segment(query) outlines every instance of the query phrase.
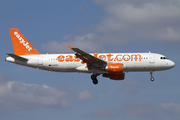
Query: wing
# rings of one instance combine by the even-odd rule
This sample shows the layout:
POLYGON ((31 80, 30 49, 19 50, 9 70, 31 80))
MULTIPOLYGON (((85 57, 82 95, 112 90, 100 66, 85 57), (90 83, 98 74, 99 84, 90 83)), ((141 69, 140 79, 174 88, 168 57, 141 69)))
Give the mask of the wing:
POLYGON ((86 63, 88 68, 91 68, 92 66, 102 69, 100 68, 104 68, 107 64, 107 62, 100 59, 94 56, 83 51, 78 48, 74 48, 70 46, 68 46, 70 51, 72 49, 75 53, 76 57, 81 59, 84 63, 86 63))

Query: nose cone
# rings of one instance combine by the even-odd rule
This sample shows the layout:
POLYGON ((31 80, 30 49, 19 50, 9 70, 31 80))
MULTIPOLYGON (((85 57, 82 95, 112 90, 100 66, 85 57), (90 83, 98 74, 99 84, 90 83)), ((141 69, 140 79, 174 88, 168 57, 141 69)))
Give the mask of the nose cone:
POLYGON ((168 66, 171 68, 173 68, 175 65, 176 64, 172 61, 169 61, 168 66))

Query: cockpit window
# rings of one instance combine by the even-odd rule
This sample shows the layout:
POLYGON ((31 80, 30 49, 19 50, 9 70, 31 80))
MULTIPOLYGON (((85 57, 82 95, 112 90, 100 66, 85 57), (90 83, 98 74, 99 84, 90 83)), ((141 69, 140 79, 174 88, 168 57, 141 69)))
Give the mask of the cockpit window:
POLYGON ((159 59, 168 59, 166 57, 162 57, 159 59))

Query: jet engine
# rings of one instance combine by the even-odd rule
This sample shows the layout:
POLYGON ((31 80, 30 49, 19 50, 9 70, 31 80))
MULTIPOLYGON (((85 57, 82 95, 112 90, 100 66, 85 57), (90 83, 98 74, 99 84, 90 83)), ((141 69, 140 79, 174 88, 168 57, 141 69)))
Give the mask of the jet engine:
POLYGON ((107 64, 106 68, 108 72, 108 73, 103 74, 103 77, 107 77, 114 80, 124 80, 125 76, 125 73, 123 71, 123 64, 119 63, 114 63, 116 64, 107 64))
POLYGON ((114 63, 116 64, 107 64, 106 68, 109 73, 119 73, 123 71, 123 64, 119 63, 114 63))

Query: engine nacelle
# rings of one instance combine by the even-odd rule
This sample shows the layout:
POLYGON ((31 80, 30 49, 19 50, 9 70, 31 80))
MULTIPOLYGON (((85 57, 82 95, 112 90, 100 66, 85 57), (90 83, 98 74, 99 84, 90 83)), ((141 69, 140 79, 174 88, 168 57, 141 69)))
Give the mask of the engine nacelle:
POLYGON ((119 73, 123 71, 123 64, 119 63, 114 63, 116 64, 107 64, 106 68, 109 73, 119 73))
POLYGON ((123 64, 119 63, 116 63, 112 64, 107 64, 106 69, 108 72, 109 73, 103 74, 103 77, 107 77, 114 80, 124 80, 124 77, 125 75, 123 71, 123 64))
POLYGON ((124 80, 125 76, 125 73, 123 72, 119 73, 109 73, 103 74, 103 77, 107 77, 113 80, 124 80))

